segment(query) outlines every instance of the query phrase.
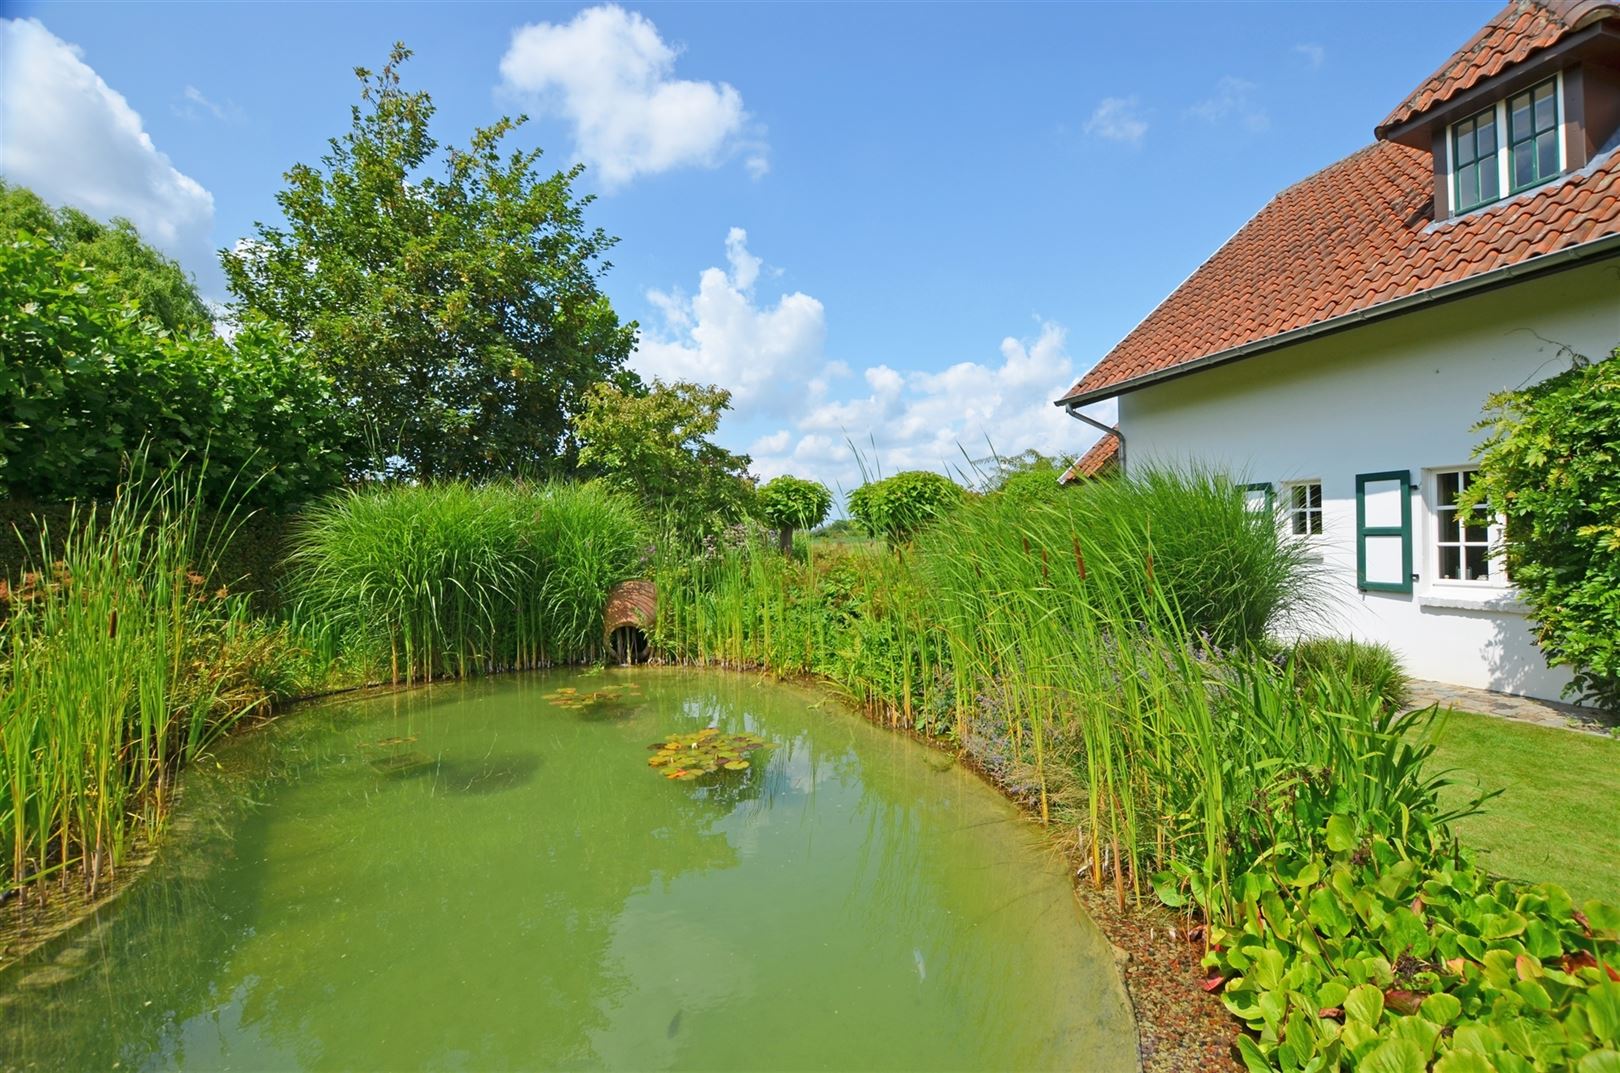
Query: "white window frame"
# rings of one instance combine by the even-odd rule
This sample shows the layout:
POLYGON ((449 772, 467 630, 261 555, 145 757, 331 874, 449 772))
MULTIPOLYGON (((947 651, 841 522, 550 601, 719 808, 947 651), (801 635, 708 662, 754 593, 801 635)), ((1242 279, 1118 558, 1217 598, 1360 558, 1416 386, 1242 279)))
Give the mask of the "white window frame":
POLYGON ((1565 106, 1563 71, 1554 74, 1558 138, 1558 167, 1556 173, 1515 191, 1512 186, 1511 147, 1508 125, 1508 100, 1542 85, 1547 79, 1539 80, 1532 85, 1505 96, 1486 109, 1480 109, 1448 125, 1445 131, 1447 200, 1453 216, 1475 212, 1555 180, 1564 174, 1568 166, 1563 130, 1568 120, 1565 106), (1455 159, 1455 130, 1459 124, 1470 121, 1485 111, 1494 111, 1497 150, 1498 192, 1496 198, 1476 204, 1464 209, 1457 204, 1457 169, 1455 159))
MULTIPOLYGON (((1503 517, 1493 514, 1487 526, 1486 542, 1489 577, 1485 579, 1445 578, 1440 577, 1442 543, 1439 538, 1439 528, 1442 515, 1451 509, 1441 507, 1439 487, 1442 475, 1457 473, 1478 473, 1478 465, 1460 463, 1431 467, 1424 470, 1424 509, 1423 527, 1424 569, 1431 589, 1504 592, 1512 590, 1502 549, 1503 517)), ((1465 539, 1459 545, 1445 542, 1446 546, 1466 547, 1469 543, 1465 539)), ((1466 571, 1466 552, 1462 551, 1460 562, 1466 571)))
POLYGON ((1308 542, 1324 541, 1327 536, 1323 482, 1320 478, 1303 478, 1281 482, 1279 488, 1278 509, 1284 534, 1287 538, 1308 542), (1317 488, 1318 505, 1314 507, 1309 506, 1309 495, 1307 491, 1307 506, 1302 508, 1294 506, 1294 493, 1296 489, 1307 489, 1313 486, 1317 488), (1302 512, 1306 515, 1306 532, 1297 533, 1294 528, 1295 515, 1302 512), (1310 532, 1309 518, 1314 514, 1322 531, 1314 533, 1310 532))

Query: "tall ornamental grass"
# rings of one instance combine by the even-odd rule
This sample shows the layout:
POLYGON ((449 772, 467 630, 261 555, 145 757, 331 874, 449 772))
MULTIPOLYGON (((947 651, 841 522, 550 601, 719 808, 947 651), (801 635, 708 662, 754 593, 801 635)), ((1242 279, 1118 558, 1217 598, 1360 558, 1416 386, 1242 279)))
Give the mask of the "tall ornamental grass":
POLYGON ((301 618, 324 624, 346 649, 359 651, 396 682, 541 666, 589 658, 601 644, 601 613, 610 587, 639 573, 650 541, 646 520, 634 502, 598 484, 472 484, 454 482, 353 490, 310 509, 294 532, 291 560, 295 605, 301 618))
POLYGON ((160 823, 173 800, 175 771, 234 721, 269 702, 273 691, 265 687, 283 638, 249 621, 246 601, 213 582, 213 553, 227 534, 200 525, 195 482, 170 474, 125 483, 106 510, 76 509, 59 539, 43 528, 20 576, 0 583, 0 845, 0 893, 81 871, 92 893, 138 837, 160 823))

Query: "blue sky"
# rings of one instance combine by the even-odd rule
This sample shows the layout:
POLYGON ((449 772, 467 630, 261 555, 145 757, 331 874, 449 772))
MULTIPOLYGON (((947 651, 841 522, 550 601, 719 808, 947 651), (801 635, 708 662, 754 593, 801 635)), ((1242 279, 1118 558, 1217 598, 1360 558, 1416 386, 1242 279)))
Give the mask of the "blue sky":
POLYGON ((415 49, 405 81, 434 95, 440 142, 463 142, 471 128, 509 112, 531 114, 517 141, 544 147, 551 164, 588 163, 582 190, 599 195, 589 220, 622 238, 604 285, 622 314, 644 326, 637 365, 649 373, 720 382, 737 393, 722 438, 755 456, 759 473, 799 472, 849 487, 858 474, 847 440, 860 442, 885 470, 960 464, 960 451, 1078 453, 1095 437, 1047 405, 1277 191, 1369 142, 1373 125, 1496 10, 1496 3, 1434 4, 649 5, 505 4, 7 4, 5 29, 0 169, 54 199, 130 216, 196 274, 207 296, 227 298, 213 254, 277 215, 274 198, 288 165, 316 160, 356 99, 353 65, 380 66, 396 38, 415 49))

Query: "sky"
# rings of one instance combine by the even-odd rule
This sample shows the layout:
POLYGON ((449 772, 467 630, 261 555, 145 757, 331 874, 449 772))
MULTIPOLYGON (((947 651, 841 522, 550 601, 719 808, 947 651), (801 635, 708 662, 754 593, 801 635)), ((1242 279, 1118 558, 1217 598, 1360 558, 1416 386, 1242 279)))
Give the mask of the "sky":
MULTIPOLYGON (((195 275, 205 298, 229 301, 217 252, 279 217, 275 196, 290 165, 316 162, 359 98, 354 66, 381 67, 396 40, 415 50, 403 81, 433 95, 440 144, 464 144, 473 129, 505 115, 528 114, 513 144, 544 149, 549 166, 587 165, 576 190, 595 196, 586 220, 620 238, 602 285, 621 315, 642 328, 632 364, 645 375, 721 384, 734 393, 719 439, 751 456, 761 478, 791 471, 848 491, 868 472, 966 468, 966 460, 1033 450, 1069 458, 1097 436, 1050 404, 1277 192, 1370 142, 1374 125, 1497 10, 1497 3, 763 4, 328 3, 324 4, 0 3, 0 173, 58 203, 127 218, 195 275)), ((1086 411, 1111 421, 1111 403, 1086 411)))

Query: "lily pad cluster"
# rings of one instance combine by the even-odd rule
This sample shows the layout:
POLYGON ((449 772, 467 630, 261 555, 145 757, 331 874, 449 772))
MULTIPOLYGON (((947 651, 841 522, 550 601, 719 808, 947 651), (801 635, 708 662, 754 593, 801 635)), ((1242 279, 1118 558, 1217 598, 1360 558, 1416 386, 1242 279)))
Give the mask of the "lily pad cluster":
POLYGON ((769 743, 756 735, 746 733, 722 734, 717 727, 710 726, 691 734, 675 734, 648 747, 656 751, 648 760, 649 767, 665 768, 665 778, 689 781, 720 771, 743 771, 751 766, 747 756, 750 752, 769 747, 769 743))
POLYGON ((554 706, 572 710, 582 710, 603 704, 621 701, 639 692, 638 686, 632 682, 589 691, 581 691, 572 687, 563 687, 546 694, 545 699, 554 706))

